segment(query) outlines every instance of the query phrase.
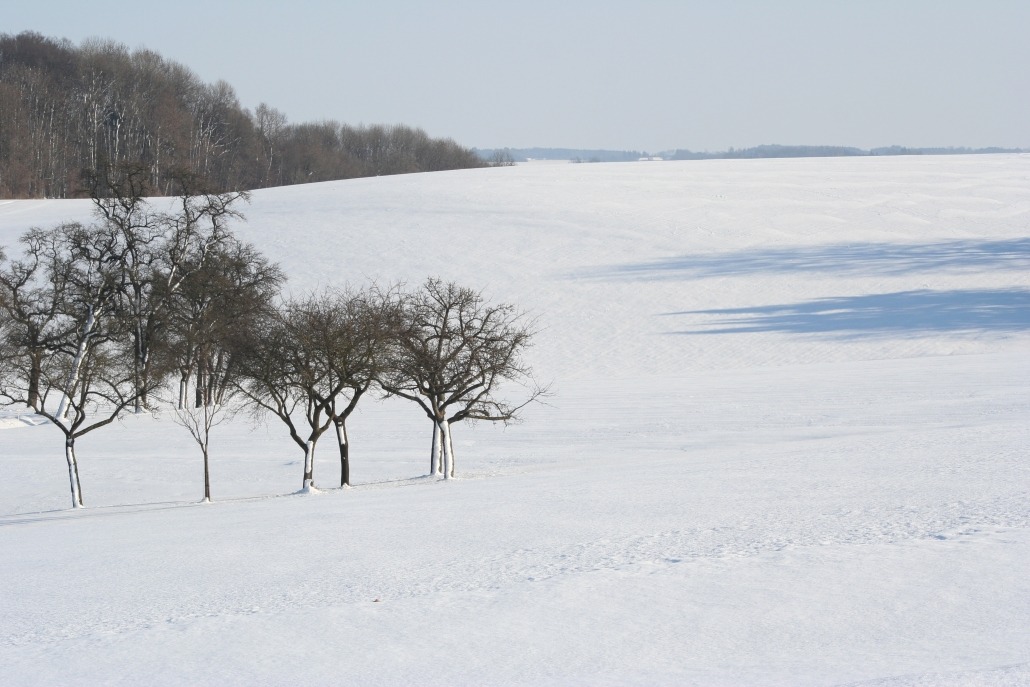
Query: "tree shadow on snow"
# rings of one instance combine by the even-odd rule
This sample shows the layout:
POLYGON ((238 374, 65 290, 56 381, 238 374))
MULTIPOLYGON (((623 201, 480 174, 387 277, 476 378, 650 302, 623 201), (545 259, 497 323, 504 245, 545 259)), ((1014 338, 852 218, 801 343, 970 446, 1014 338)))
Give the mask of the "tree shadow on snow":
POLYGON ((810 273, 823 272, 841 275, 875 274, 894 275, 936 271, 995 270, 1030 270, 1030 237, 1004 240, 956 240, 925 244, 847 243, 819 246, 772 248, 709 254, 700 254, 600 267, 577 273, 572 278, 651 281, 664 280, 686 280, 760 273, 810 273))
POLYGON ((677 331, 668 333, 694 335, 735 333, 778 332, 834 335, 845 338, 856 338, 903 334, 1003 332, 1015 333, 1030 330, 1030 289, 1013 289, 936 291, 925 290, 820 299, 799 303, 740 308, 689 311, 665 313, 661 316, 707 316, 715 319, 690 330, 677 331))

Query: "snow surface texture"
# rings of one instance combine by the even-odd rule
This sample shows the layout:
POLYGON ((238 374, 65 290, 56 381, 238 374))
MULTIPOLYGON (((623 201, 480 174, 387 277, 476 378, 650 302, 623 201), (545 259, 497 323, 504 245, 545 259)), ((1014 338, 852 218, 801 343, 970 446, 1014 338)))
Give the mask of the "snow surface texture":
MULTIPOLYGON (((323 445, 315 472, 320 494, 294 495, 302 476, 299 452, 275 425, 253 427, 245 418, 215 430, 212 448, 213 505, 203 505, 200 453, 170 417, 132 417, 79 441, 85 510, 71 511, 60 434, 21 411, 0 415, 0 658, 2 684, 721 685, 872 685, 886 687, 1030 685, 1030 156, 973 156, 529 166, 367 179, 256 192, 238 233, 282 263, 295 293, 326 283, 419 283, 429 274, 483 289, 491 300, 517 303, 539 318, 532 364, 557 393, 514 428, 455 426, 458 481, 426 480, 432 426, 411 403, 367 399, 351 424, 354 489, 326 491, 339 477, 332 445, 323 445)), ((0 201, 0 242, 11 250, 26 227, 89 217, 85 201, 0 201)))

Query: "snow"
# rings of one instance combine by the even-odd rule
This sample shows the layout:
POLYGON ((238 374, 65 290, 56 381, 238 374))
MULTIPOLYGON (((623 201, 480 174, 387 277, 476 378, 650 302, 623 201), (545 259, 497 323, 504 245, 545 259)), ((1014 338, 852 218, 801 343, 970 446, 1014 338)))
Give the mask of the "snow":
MULTIPOLYGON (((0 415, 0 671, 4 684, 721 685, 1030 685, 1030 481, 1026 459, 1030 428, 1030 155, 521 166, 348 181, 257 191, 237 231, 284 265, 295 293, 324 283, 420 283, 428 274, 455 280, 531 311, 540 330, 530 356, 539 379, 557 392, 516 427, 454 426, 457 480, 427 478, 433 426, 413 403, 364 399, 350 424, 353 489, 339 490, 336 447, 323 441, 316 457, 315 490, 300 494, 304 456, 275 424, 254 425, 242 416, 212 432, 212 504, 204 504, 201 453, 170 416, 133 416, 79 440, 84 509, 70 510, 60 433, 13 408, 0 415)), ((0 243, 11 250, 24 229, 90 216, 85 201, 0 202, 0 243)))

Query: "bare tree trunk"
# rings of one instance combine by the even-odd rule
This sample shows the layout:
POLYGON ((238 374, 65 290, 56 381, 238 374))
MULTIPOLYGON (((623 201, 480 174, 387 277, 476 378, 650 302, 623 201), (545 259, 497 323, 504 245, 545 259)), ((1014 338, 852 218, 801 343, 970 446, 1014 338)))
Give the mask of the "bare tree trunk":
POLYGON ((207 445, 202 445, 204 468, 204 502, 211 502, 210 474, 209 469, 209 454, 207 445))
POLYGON ((313 470, 314 452, 315 444, 313 440, 309 439, 306 444, 305 448, 304 465, 304 475, 302 485, 302 491, 309 491, 314 488, 313 479, 313 470))
POLYGON ((446 436, 447 445, 446 449, 449 459, 450 472, 449 477, 455 477, 455 454, 453 444, 453 440, 448 421, 446 424, 447 431, 446 436))
POLYGON ((454 458, 449 426, 449 422, 445 419, 440 422, 443 463, 443 473, 445 480, 454 477, 454 458))
POLYGON ((430 471, 430 475, 438 475, 441 469, 440 452, 441 448, 440 441, 440 430, 438 422, 434 421, 433 426, 433 431, 431 451, 430 471))
POLYGON ((139 396, 135 404, 135 412, 138 414, 142 413, 149 405, 149 393, 151 365, 150 364, 150 351, 144 353, 140 362, 140 370, 137 388, 139 392, 139 396))
POLYGON ((64 389, 64 395, 61 400, 56 414, 57 418, 66 418, 70 405, 69 400, 78 385, 83 360, 88 350, 92 340, 96 314, 91 306, 88 313, 87 319, 82 328, 83 335, 79 342, 64 389))
POLYGON ((77 461, 74 450, 74 437, 70 436, 66 436, 66 459, 68 465, 71 493, 73 504, 73 508, 79 508, 83 507, 81 488, 77 466, 77 461))
POLYGON ((138 322, 134 331, 134 350, 133 373, 133 382, 137 392, 137 396, 134 402, 134 408, 133 412, 138 415, 143 413, 143 399, 140 391, 143 387, 141 363, 141 356, 142 336, 138 322))
POLYGON ((31 364, 28 385, 28 405, 34 410, 38 412, 40 409, 40 396, 39 387, 42 374, 42 353, 34 350, 30 355, 31 364))
POLYGON ((200 357, 197 362, 196 369, 195 397, 194 402, 196 408, 200 408, 207 404, 204 392, 206 387, 208 370, 206 357, 200 357))
POLYGON ((341 479, 340 486, 350 486, 349 443, 345 423, 342 419, 335 422, 340 453, 341 469, 341 479))

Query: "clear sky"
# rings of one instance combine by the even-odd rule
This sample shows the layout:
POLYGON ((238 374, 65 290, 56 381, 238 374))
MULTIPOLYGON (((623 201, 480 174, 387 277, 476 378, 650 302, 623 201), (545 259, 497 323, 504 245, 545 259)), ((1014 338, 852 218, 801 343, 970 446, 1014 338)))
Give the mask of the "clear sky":
POLYGON ((145 47, 192 68, 205 81, 225 80, 234 86, 243 106, 253 109, 262 101, 286 113, 291 123, 333 118, 348 123, 403 123, 480 148, 537 146, 658 151, 680 148, 711 151, 769 143, 787 144, 1030 147, 1030 1, 1021 0, 287 0, 128 2, 120 0, 15 0, 0 13, 0 33, 36 32, 77 42, 89 37, 111 38, 132 48, 145 47))

